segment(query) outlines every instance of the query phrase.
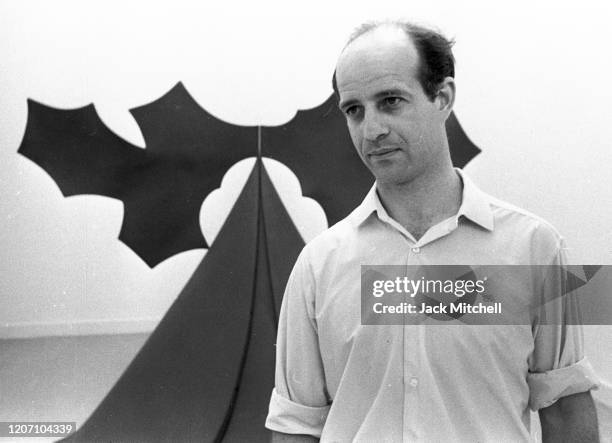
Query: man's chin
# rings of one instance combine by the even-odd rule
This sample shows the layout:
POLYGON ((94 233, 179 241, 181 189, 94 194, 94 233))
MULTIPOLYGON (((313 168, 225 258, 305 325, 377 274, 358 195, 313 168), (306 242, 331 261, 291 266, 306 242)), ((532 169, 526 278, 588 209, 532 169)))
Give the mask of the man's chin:
POLYGON ((412 181, 412 175, 405 165, 401 165, 389 162, 377 162, 377 163, 368 165, 371 173, 373 174, 377 182, 382 184, 383 183, 389 185, 396 185, 411 181, 412 181))
POLYGON ((385 186, 391 187, 400 186, 408 184, 413 181, 414 177, 411 175, 406 173, 406 171, 401 171, 404 173, 400 173, 392 174, 394 173, 378 174, 374 174, 376 180, 380 185, 385 186))

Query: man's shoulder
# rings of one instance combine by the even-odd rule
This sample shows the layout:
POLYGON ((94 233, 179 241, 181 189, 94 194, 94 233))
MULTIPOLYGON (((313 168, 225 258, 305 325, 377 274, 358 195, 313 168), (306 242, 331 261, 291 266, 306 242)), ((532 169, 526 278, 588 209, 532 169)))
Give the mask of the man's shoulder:
POLYGON ((495 219, 495 221, 505 221, 509 223, 514 223, 526 226, 531 226, 548 232, 552 235, 559 237, 561 236, 556 228, 548 221, 542 217, 521 207, 515 205, 511 203, 492 196, 487 194, 488 200, 495 219))
POLYGON ((317 235, 306 243, 299 255, 295 263, 293 273, 306 273, 316 280, 320 279, 322 274, 331 269, 335 269, 335 264, 342 260, 345 254, 345 246, 351 242, 352 231, 354 231, 353 225, 348 219, 343 219, 317 235))
POLYGON ((318 257, 324 256, 338 250, 339 247, 349 240, 355 233, 355 226, 351 219, 350 215, 313 237, 305 246, 302 254, 309 255, 313 254, 318 257))
POLYGON ((484 191, 472 181, 468 174, 461 170, 457 170, 464 180, 464 202, 468 202, 464 213, 467 217, 488 228, 495 234, 492 238, 504 238, 508 235, 518 239, 528 239, 534 236, 541 236, 547 238, 553 243, 559 244, 562 240, 560 233, 553 225, 542 217, 514 204, 496 197, 484 191))
POLYGON ((506 233, 514 238, 518 243, 522 239, 526 241, 530 248, 534 249, 534 254, 538 251, 547 255, 556 253, 560 249, 564 248, 564 239, 556 227, 544 218, 516 205, 487 194, 488 201, 494 218, 494 230, 501 233, 506 233))

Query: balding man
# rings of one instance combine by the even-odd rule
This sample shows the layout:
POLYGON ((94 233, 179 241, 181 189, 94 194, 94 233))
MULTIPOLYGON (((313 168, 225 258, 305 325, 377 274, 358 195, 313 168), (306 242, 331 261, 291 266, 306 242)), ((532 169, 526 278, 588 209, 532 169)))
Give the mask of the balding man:
POLYGON ((530 409, 539 411, 544 441, 598 441, 597 421, 589 390, 596 387, 595 377, 584 355, 580 328, 563 325, 362 325, 360 313, 360 268, 362 264, 422 265, 427 264, 486 264, 562 265, 564 261, 562 237, 548 223, 533 215, 491 197, 479 190, 462 171, 452 167, 445 126, 455 99, 454 61, 450 42, 438 33, 409 23, 389 22, 361 26, 341 53, 334 77, 334 88, 358 155, 375 177, 375 184, 360 206, 346 218, 310 242, 298 258, 286 288, 278 330, 276 383, 266 424, 277 441, 316 440, 335 442, 418 441, 526 441, 530 439, 530 409))

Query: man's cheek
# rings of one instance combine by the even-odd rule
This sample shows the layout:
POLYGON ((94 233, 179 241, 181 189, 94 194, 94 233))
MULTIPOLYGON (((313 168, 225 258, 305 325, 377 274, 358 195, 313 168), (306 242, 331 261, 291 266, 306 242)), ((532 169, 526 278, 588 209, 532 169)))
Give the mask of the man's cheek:
POLYGON ((361 143, 362 138, 359 135, 355 129, 352 129, 349 125, 349 131, 350 137, 354 147, 355 147, 360 156, 362 155, 362 141, 361 143))

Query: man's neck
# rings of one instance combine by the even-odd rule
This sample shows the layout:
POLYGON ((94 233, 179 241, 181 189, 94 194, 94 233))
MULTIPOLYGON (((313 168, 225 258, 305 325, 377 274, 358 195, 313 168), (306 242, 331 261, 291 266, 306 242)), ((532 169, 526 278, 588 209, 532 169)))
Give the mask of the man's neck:
POLYGON ((417 239, 421 238, 430 227, 456 214, 461 204, 462 188, 461 179, 451 166, 445 169, 444 173, 418 177, 410 182, 399 184, 381 183, 377 181, 377 191, 383 205, 390 216, 400 224, 417 239))

